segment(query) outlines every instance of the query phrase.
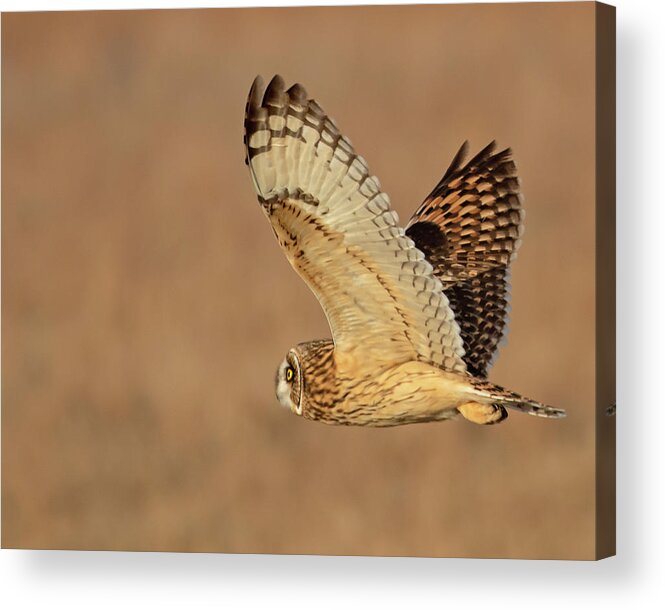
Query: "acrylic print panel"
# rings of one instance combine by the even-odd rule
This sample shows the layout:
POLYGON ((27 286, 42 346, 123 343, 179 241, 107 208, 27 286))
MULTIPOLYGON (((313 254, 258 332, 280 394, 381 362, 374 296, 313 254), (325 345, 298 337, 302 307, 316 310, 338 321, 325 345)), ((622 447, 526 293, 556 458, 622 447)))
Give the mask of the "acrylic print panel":
MULTIPOLYGON (((178 10, 4 14, 2 21, 3 278, 2 543, 4 547, 33 548, 590 559, 613 553, 613 417, 598 416, 613 400, 613 298, 597 299, 612 292, 613 11, 607 6, 573 3, 266 9, 178 10), (326 425, 289 412, 275 398, 275 371, 291 346, 331 335, 325 313, 275 240, 244 161, 243 122, 248 89, 257 73, 268 79, 279 72, 289 86, 299 81, 330 115, 379 178, 403 226, 440 179, 465 139, 474 155, 495 139, 498 151, 511 146, 527 214, 522 245, 511 267, 511 316, 507 339, 489 373, 489 381, 568 412, 566 419, 536 418, 513 409, 499 425, 477 425, 464 418, 384 428, 326 425)), ((363 350, 374 327, 377 346, 395 331, 386 299, 369 289, 362 295, 348 275, 338 296, 347 299, 346 314, 362 319, 363 307, 377 314, 350 337, 363 350)), ((403 285, 395 301, 410 318, 406 339, 395 339, 396 350, 375 349, 373 363, 415 354, 428 362, 415 330, 420 323, 403 285)), ((411 271, 428 289, 441 294, 428 271, 411 271)), ((459 222, 437 236, 439 246, 453 243, 459 222)), ((455 362, 462 357, 449 315, 447 323, 455 362)), ((407 375, 396 390, 421 387, 407 375)), ((332 256, 326 266, 344 271, 332 256)))

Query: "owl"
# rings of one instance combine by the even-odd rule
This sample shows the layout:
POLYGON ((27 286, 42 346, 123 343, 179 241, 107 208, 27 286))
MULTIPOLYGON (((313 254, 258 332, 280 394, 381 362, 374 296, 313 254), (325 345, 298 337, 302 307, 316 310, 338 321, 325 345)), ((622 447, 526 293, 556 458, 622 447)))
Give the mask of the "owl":
POLYGON ((332 338, 301 343, 289 350, 277 371, 275 383, 278 402, 301 417, 330 424, 382 427, 461 418, 479 424, 494 424, 505 420, 510 409, 546 418, 562 418, 566 413, 498 386, 487 379, 487 373, 506 328, 509 291, 509 267, 521 242, 524 215, 515 166, 510 148, 497 153, 493 142, 465 163, 468 146, 465 142, 436 186, 403 229, 377 179, 333 121, 298 83, 286 90, 283 78, 275 75, 263 93, 262 80, 257 76, 250 90, 245 112, 244 137, 246 160, 259 204, 289 262, 317 297, 329 322, 332 338))

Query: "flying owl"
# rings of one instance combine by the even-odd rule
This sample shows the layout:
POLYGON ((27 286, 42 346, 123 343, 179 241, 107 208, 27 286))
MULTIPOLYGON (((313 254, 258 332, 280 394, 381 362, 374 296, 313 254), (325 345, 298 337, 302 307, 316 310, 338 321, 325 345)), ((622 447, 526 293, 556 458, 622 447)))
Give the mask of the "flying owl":
POLYGON ((507 408, 546 418, 564 417, 565 411, 550 407, 489 382, 485 377, 505 331, 509 291, 509 266, 520 244, 524 217, 515 166, 510 148, 495 154, 493 142, 464 165, 468 146, 465 142, 438 184, 403 229, 385 194, 349 141, 299 83, 286 90, 283 79, 275 75, 264 92, 260 76, 253 82, 246 107, 244 139, 247 163, 258 200, 287 259, 318 298, 332 330, 332 339, 317 340, 293 346, 276 372, 276 392, 279 402, 304 418, 342 425, 390 426, 463 417, 477 424, 495 424, 507 418, 507 408))

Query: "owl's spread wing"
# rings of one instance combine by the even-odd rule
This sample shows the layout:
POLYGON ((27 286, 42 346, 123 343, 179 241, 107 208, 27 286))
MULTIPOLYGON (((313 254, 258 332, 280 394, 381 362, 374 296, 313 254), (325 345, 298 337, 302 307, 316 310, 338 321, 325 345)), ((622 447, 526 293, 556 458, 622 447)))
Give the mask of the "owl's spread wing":
POLYGON ((463 166, 468 147, 465 141, 441 180, 409 221, 406 233, 425 254, 443 285, 460 327, 465 353, 465 362, 470 373, 476 376, 485 377, 497 350, 505 334, 509 310, 509 267, 521 243, 524 215, 517 173, 510 148, 493 155, 494 141, 463 166))
POLYGON ((369 175, 367 165, 316 102, 308 99, 304 88, 296 84, 285 92, 282 78, 275 76, 261 97, 261 81, 257 78, 250 91, 245 120, 246 159, 259 200, 288 259, 316 295, 326 314, 339 358, 349 355, 354 366, 376 367, 411 360, 425 361, 451 371, 462 373, 466 370, 460 333, 441 285, 423 254, 398 224, 398 219, 376 178, 369 175))

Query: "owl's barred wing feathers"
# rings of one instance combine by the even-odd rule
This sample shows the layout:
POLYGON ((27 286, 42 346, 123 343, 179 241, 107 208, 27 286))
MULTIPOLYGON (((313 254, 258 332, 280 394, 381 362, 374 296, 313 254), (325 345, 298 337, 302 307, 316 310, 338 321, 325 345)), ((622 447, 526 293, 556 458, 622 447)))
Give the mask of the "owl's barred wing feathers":
POLYGON ((257 77, 250 91, 245 120, 246 159, 258 197, 290 262, 319 299, 330 324, 337 353, 341 356, 352 355, 355 365, 377 366, 415 359, 431 363, 453 372, 464 373, 466 369, 460 333, 442 286, 423 254, 398 224, 398 219, 375 177, 370 176, 365 162, 315 101, 308 99, 304 88, 297 84, 285 91, 283 80, 276 75, 261 96, 261 81, 257 77))
POLYGON ((494 154, 494 141, 463 166, 468 147, 465 141, 441 180, 410 220, 406 232, 426 255, 443 285, 460 328, 465 352, 465 359, 469 372, 476 376, 485 377, 506 330, 509 308, 509 265, 514 258, 521 242, 524 216, 516 169, 510 148, 494 154))

